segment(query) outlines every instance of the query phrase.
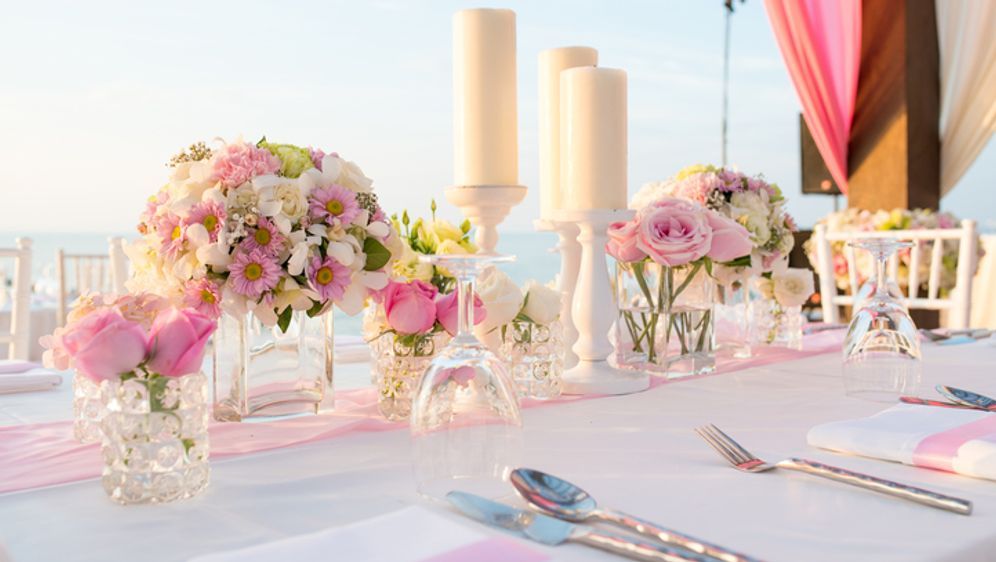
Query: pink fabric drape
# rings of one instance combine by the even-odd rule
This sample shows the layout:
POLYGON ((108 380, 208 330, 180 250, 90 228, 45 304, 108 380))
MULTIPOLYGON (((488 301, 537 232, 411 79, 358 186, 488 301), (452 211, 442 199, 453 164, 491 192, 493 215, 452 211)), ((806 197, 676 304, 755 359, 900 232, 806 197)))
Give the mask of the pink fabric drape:
POLYGON ((843 193, 847 193, 847 148, 855 105, 861 49, 861 0, 765 0, 765 5, 773 30, 802 106, 804 117, 818 149, 835 181, 843 193))

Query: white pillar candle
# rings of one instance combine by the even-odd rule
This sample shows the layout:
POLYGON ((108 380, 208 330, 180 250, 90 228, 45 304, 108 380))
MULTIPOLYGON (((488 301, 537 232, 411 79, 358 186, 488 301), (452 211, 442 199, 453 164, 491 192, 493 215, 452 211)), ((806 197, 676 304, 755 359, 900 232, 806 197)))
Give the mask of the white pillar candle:
POLYGON ((597 65, 597 51, 589 47, 564 47, 542 51, 539 56, 539 132, 540 154, 540 218, 546 220, 551 220, 555 211, 563 208, 564 188, 561 182, 560 169, 560 73, 567 68, 597 65))
POLYGON ((472 9, 457 12, 454 16, 453 56, 454 70, 454 179, 456 185, 518 185, 516 55, 515 12, 505 9, 472 9))
POLYGON ((600 209, 625 209, 627 205, 627 80, 625 71, 618 69, 587 67, 578 67, 561 71, 561 181, 566 187, 564 204, 567 209, 581 210, 600 209))

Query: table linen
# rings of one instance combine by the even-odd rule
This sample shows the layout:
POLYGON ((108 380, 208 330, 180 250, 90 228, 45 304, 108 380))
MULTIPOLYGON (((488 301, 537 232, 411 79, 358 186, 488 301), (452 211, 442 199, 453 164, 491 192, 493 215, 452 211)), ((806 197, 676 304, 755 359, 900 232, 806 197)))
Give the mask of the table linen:
POLYGON ((808 443, 816 447, 950 472, 981 478, 996 480, 996 414, 981 411, 903 404, 899 404, 869 417, 821 424, 811 429, 807 436, 808 443))
MULTIPOLYGON (((524 410, 525 465, 560 475, 583 486, 604 504, 769 561, 990 561, 996 548, 996 487, 989 481, 812 448, 805 443, 809 428, 830 421, 869 416, 883 409, 881 404, 845 397, 837 352, 662 385, 640 394, 580 401, 524 410), (800 456, 974 500, 976 512, 967 518, 797 474, 746 475, 730 468, 690 429, 711 422, 732 432, 761 457, 800 456)), ((419 503, 446 517, 458 517, 443 506, 424 504, 415 494, 408 432, 351 433, 336 439, 212 462, 212 485, 198 499, 166 505, 123 508, 108 501, 95 481, 0 495, 0 537, 16 562, 39 560, 129 560, 138 547, 147 561, 176 560, 243 547, 340 526, 419 503)), ((951 347, 930 347, 924 361, 924 389, 940 382, 983 391, 995 386, 990 366, 996 358, 996 349, 981 342, 951 347)), ((25 394, 0 397, 0 423, 52 420, 56 406, 63 415, 66 406, 25 394)), ((619 559, 579 545, 537 548, 558 559, 583 561, 619 559)), ((341 384, 370 381, 366 365, 354 364, 336 371, 341 384)), ((481 527, 490 537, 504 535, 481 527)))
POLYGON ((472 560, 476 562, 541 562, 551 559, 548 555, 505 537, 490 537, 470 522, 456 521, 420 506, 410 506, 390 513, 336 528, 237 550, 196 557, 190 562, 270 562, 278 560, 292 560, 296 562, 323 562, 338 558, 340 554, 349 553, 350 559, 372 562, 455 562, 472 560))

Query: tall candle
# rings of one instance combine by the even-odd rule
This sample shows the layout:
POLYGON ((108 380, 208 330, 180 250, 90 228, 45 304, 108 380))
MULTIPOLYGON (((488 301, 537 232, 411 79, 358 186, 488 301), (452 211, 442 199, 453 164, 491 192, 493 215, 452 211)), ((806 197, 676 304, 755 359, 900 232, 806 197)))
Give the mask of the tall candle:
POLYGON ((472 9, 457 12, 454 16, 453 55, 454 101, 454 180, 456 185, 518 185, 516 55, 515 12, 505 9, 472 9))
POLYGON ((561 178, 566 187, 564 204, 566 208, 579 210, 602 209, 625 209, 627 205, 627 79, 625 71, 618 69, 587 67, 578 67, 561 71, 561 178))
POLYGON ((539 56, 539 105, 540 181, 540 218, 547 220, 552 219, 555 211, 563 208, 564 188, 561 182, 560 168, 560 75, 563 70, 574 67, 597 65, 597 50, 587 47, 565 47, 542 51, 539 56))

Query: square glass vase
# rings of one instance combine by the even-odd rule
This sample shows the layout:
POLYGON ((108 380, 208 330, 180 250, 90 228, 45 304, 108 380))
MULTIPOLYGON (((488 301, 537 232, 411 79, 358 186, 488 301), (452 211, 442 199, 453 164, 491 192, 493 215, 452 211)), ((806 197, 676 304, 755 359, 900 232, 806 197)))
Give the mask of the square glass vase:
POLYGON ((715 295, 716 283, 700 263, 675 267, 663 266, 649 260, 640 262, 617 262, 616 289, 619 314, 615 327, 615 342, 614 363, 620 368, 643 371, 669 378, 677 378, 708 373, 715 369, 715 295))
POLYGON ((422 376, 432 361, 451 339, 448 333, 444 331, 430 334, 399 335, 391 333, 382 334, 370 343, 373 362, 373 381, 378 393, 378 410, 388 421, 401 421, 409 419, 412 407, 412 402, 422 376))
POLYGON ((278 327, 267 327, 250 313, 240 317, 223 314, 213 339, 213 417, 220 421, 248 421, 282 416, 312 414, 334 408, 333 368, 333 317, 331 312, 311 318, 304 311, 295 311, 285 332, 278 327))
POLYGON ((757 348, 767 346, 801 350, 803 346, 803 327, 805 319, 800 306, 784 306, 780 304, 773 298, 756 298, 750 303, 751 327, 751 346, 757 348))
POLYGON ((562 379, 565 357, 565 345, 562 324, 558 319, 546 324, 540 324, 524 321, 513 321, 501 328, 501 343, 499 355, 508 366, 513 378, 520 399, 528 398, 546 400, 558 397, 562 391, 562 379))

